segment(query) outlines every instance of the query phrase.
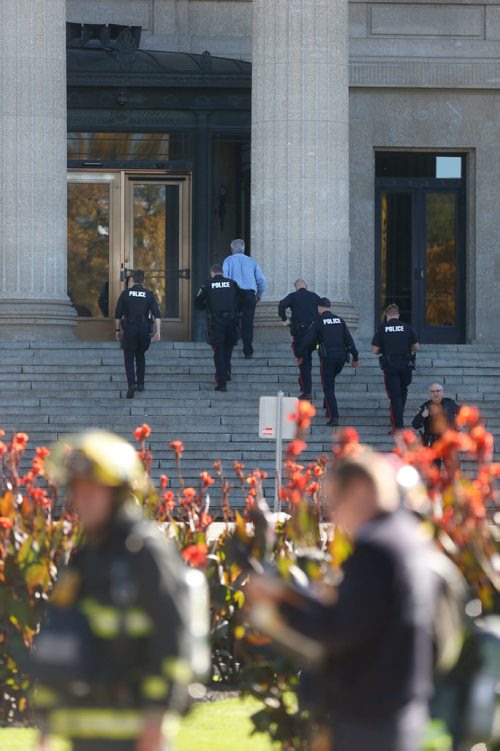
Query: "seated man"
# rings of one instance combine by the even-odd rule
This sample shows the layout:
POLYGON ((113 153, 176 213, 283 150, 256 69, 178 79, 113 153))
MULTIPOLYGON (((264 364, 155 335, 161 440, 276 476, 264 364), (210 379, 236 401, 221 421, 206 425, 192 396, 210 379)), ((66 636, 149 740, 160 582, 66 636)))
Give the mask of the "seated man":
POLYGON ((429 393, 430 399, 425 402, 420 408, 412 422, 413 429, 420 431, 423 427, 422 436, 423 442, 426 447, 431 447, 447 428, 454 426, 456 417, 461 406, 454 400, 445 396, 443 384, 437 383, 432 383, 429 388, 429 393))

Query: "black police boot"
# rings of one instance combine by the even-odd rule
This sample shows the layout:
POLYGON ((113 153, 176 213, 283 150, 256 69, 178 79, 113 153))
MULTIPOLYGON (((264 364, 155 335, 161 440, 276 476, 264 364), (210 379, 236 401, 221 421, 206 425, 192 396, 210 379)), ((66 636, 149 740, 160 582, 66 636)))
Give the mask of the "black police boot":
POLYGON ((137 392, 144 392, 145 390, 144 384, 138 384, 137 387, 137 392))
POLYGON ((298 398, 300 400, 311 400, 312 398, 312 394, 310 393, 301 393, 298 398))
POLYGON ((136 391, 136 386, 134 385, 130 385, 132 386, 129 386, 126 396, 127 399, 133 399, 136 391))
POLYGON ((226 381, 229 382, 232 380, 231 373, 228 372, 226 375, 226 381))
POLYGON ((332 419, 327 422, 326 425, 332 427, 338 427, 339 423, 338 419, 332 419))
POLYGON ((222 384, 224 385, 219 385, 215 386, 215 391, 226 392, 227 392, 227 388, 226 384, 222 384))

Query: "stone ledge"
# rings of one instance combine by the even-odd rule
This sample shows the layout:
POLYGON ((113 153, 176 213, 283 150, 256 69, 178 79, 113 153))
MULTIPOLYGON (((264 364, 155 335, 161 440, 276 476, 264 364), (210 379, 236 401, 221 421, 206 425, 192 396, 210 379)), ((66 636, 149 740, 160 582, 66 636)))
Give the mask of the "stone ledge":
POLYGON ((349 69, 350 75, 349 88, 371 87, 380 88, 438 88, 477 89, 500 89, 500 62, 496 60, 479 60, 459 61, 451 59, 444 60, 436 58, 424 60, 397 58, 379 59, 375 58, 351 59, 349 69))
POLYGON ((75 310, 70 304, 68 300, 57 300, 43 299, 39 300, 5 299, 0 301, 0 340, 28 340, 32 341, 49 340, 73 340, 77 319, 75 310))

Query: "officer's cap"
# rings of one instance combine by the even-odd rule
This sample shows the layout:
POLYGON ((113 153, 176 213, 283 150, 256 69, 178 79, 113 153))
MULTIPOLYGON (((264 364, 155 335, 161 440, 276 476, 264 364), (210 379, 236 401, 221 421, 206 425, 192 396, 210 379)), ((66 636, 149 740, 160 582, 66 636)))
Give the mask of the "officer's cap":
POLYGON ((331 301, 326 297, 322 297, 324 298, 321 298, 318 304, 318 305, 322 307, 329 308, 331 307, 331 301))
POLYGON ((112 488, 128 488, 131 492, 140 497, 146 493, 150 486, 143 465, 131 444, 113 433, 95 430, 71 435, 57 442, 52 448, 46 463, 47 474, 49 481, 58 486, 67 486, 77 479, 87 479, 112 488))

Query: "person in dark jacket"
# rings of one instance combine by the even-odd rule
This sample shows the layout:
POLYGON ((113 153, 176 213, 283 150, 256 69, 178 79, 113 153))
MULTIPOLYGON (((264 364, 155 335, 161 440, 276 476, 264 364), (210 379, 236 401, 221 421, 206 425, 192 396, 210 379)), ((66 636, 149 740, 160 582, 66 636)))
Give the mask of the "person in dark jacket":
POLYGON ((353 536, 354 551, 344 566, 343 577, 335 597, 321 599, 310 592, 295 589, 268 576, 252 578, 247 594, 250 606, 265 602, 278 602, 281 616, 289 627, 323 648, 322 658, 308 670, 309 701, 331 727, 333 751, 418 751, 427 720, 427 705, 433 689, 433 642, 432 629, 435 605, 435 580, 431 565, 431 549, 421 532, 418 521, 400 505, 399 487, 393 465, 381 455, 366 450, 340 464, 333 473, 327 493, 334 522, 353 536))
POLYGON ((400 320, 399 307, 395 304, 389 304, 385 310, 386 322, 378 327, 372 341, 372 352, 380 356, 379 360, 384 376, 385 387, 390 401, 391 433, 395 434, 404 428, 404 412, 408 394, 408 388, 412 381, 413 362, 412 357, 420 349, 417 335, 413 328, 400 320))
POLYGON ((335 392, 335 379, 341 372, 345 364, 349 359, 349 355, 352 354, 352 366, 356 368, 359 364, 359 356, 354 341, 345 321, 338 316, 332 313, 330 300, 322 297, 318 306, 319 318, 316 327, 316 336, 319 347, 320 371, 323 388, 328 419, 327 426, 338 426, 339 415, 335 392))
POLYGON ((425 446, 430 447, 434 444, 447 428, 453 428, 455 424, 455 420, 461 406, 453 399, 446 397, 443 385, 439 383, 432 383, 429 388, 429 399, 421 405, 417 413, 412 422, 412 426, 415 430, 422 431, 422 438, 425 446))
POLYGON ((144 522, 137 498, 148 489, 145 472, 134 448, 120 437, 95 430, 62 440, 53 449, 46 467, 52 482, 68 486, 70 500, 86 534, 84 543, 59 575, 33 654, 33 670, 39 677, 33 698, 33 704, 47 733, 63 736, 72 741, 74 751, 164 751, 164 714, 184 711, 191 677, 187 643, 189 613, 183 584, 186 568, 175 548, 153 522, 144 522))
POLYGON ((126 399, 133 399, 136 391, 143 392, 145 388, 145 353, 149 348, 151 341, 160 342, 161 316, 160 309, 154 293, 144 288, 145 275, 143 270, 135 270, 132 276, 134 283, 132 287, 124 290, 119 297, 115 311, 115 325, 116 339, 121 342, 124 353, 125 367, 128 385, 126 399), (154 333, 151 334, 151 319, 154 319, 154 333))
POLYGON ((318 318, 318 306, 321 298, 314 292, 308 290, 306 282, 301 279, 297 279, 294 284, 295 290, 279 302, 278 313, 285 326, 289 326, 292 337, 292 349, 299 368, 299 383, 301 390, 300 399, 312 399, 312 353, 316 346, 316 325, 318 318), (287 319, 287 309, 291 310, 291 318, 287 319))
POLYGON ((224 277, 222 265, 214 264, 210 269, 210 279, 199 289, 195 302, 196 307, 200 309, 206 309, 208 320, 207 341, 212 347, 214 353, 215 377, 215 391, 227 392, 227 382, 232 380, 232 352, 238 340, 238 322, 239 312, 245 298, 243 292, 234 280, 224 277))

